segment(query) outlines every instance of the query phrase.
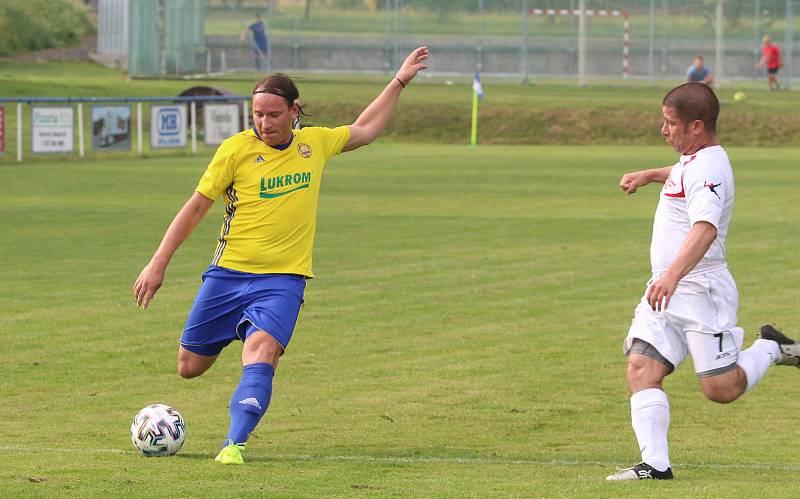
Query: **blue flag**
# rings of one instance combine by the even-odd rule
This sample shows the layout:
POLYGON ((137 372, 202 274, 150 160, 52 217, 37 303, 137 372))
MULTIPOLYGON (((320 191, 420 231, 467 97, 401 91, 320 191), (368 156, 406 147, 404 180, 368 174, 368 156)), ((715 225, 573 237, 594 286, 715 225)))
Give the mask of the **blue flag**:
POLYGON ((479 73, 476 72, 473 81, 472 86, 473 90, 475 93, 479 98, 483 98, 484 94, 482 86, 480 79, 479 73))

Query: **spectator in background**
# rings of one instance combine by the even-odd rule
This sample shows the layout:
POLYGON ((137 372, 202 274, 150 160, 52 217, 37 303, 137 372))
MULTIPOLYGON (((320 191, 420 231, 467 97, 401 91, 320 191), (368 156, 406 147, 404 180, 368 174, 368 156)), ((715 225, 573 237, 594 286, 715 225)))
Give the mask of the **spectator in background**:
POLYGON ((261 18, 261 14, 256 14, 256 21, 247 27, 241 34, 239 39, 244 40, 248 31, 252 31, 253 41, 253 47, 254 61, 256 70, 260 70, 262 61, 268 57, 268 49, 267 36, 265 30, 265 25, 261 18))
POLYGON ((694 60, 693 64, 687 69, 687 82, 702 82, 710 85, 713 83, 714 77, 710 71, 704 64, 704 59, 702 55, 697 55, 694 60))
POLYGON ((776 76, 778 71, 783 65, 781 57, 780 50, 777 46, 772 44, 772 39, 770 35, 764 35, 762 42, 762 57, 755 66, 759 69, 766 66, 769 89, 770 91, 779 90, 780 88, 779 83, 776 76))

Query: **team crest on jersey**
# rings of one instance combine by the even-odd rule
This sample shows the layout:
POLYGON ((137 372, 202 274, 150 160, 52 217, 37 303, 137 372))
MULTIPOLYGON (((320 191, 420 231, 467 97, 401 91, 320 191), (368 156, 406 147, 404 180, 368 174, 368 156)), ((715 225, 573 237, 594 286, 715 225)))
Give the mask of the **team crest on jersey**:
POLYGON ((311 157, 312 153, 312 150, 309 144, 305 143, 299 143, 297 147, 299 153, 302 157, 307 158, 311 157))

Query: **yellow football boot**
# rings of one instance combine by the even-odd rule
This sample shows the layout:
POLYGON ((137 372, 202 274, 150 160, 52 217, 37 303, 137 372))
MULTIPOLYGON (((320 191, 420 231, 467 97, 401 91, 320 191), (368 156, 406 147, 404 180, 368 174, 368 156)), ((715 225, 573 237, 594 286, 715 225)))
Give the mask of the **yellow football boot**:
POLYGON ((244 460, 241 452, 244 450, 244 444, 236 444, 230 439, 229 442, 219 453, 214 460, 223 464, 244 464, 244 460))

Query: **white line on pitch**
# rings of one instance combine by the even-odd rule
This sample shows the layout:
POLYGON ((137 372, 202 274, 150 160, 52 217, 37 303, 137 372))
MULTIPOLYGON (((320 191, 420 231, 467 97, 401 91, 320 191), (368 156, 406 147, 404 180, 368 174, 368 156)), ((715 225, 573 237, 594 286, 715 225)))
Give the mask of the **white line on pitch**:
MULTIPOLYGON (((499 458, 418 456, 402 457, 355 455, 336 455, 324 456, 279 454, 267 456, 269 459, 283 461, 320 462, 349 462, 372 463, 401 464, 453 464, 476 465, 528 465, 551 466, 594 466, 614 468, 622 463, 616 462, 557 459, 548 460, 526 459, 505 459, 499 458)), ((800 472, 800 466, 792 465, 751 463, 747 464, 699 462, 701 463, 672 463, 673 467, 682 468, 739 469, 750 470, 778 470, 792 472, 800 472)), ((51 453, 86 453, 111 454, 138 454, 134 449, 128 450, 108 448, 85 448, 81 449, 8 446, 0 446, 0 452, 51 453)))

